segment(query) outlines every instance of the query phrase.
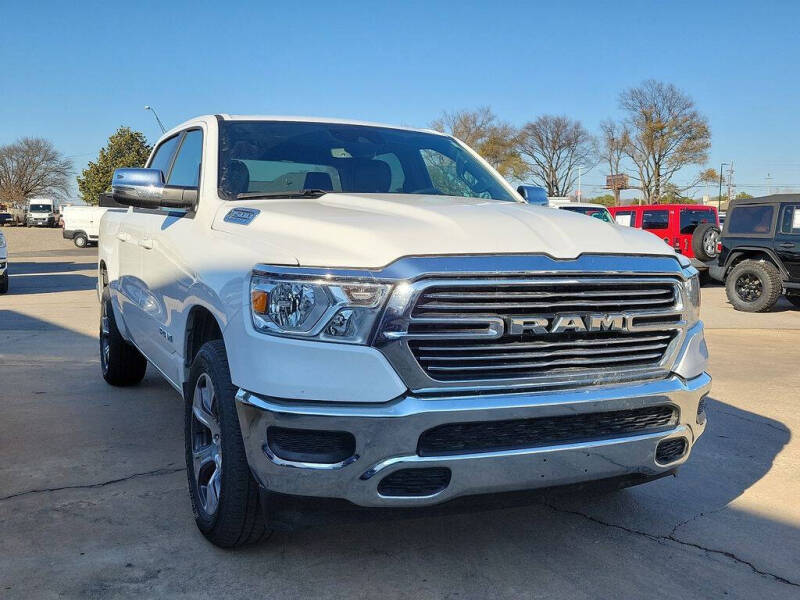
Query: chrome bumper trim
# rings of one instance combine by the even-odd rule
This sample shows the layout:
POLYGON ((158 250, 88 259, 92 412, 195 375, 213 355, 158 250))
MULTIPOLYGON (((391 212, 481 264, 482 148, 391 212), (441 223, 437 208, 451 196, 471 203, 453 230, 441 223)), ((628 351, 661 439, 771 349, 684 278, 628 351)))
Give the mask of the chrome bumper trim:
POLYGON ((655 461, 655 448, 661 440, 685 436, 690 448, 706 427, 697 423, 698 402, 710 391, 711 379, 705 372, 688 381, 674 375, 662 380, 632 385, 553 392, 488 395, 460 395, 434 399, 409 395, 384 404, 361 405, 294 402, 264 397, 240 389, 236 397, 240 423, 250 467, 262 485, 271 491, 298 495, 343 498, 361 506, 413 506, 434 504, 465 495, 553 486, 636 473, 655 475, 675 468, 688 458, 689 450, 679 460, 663 466, 655 461), (629 409, 668 404, 679 407, 679 422, 672 430, 614 438, 517 450, 430 457, 420 457, 415 452, 421 432, 444 423, 541 417, 629 409), (276 461, 264 449, 269 425, 309 429, 348 430, 356 437, 355 457, 346 464, 331 466, 276 461), (377 487, 382 478, 398 469, 417 466, 445 466, 453 472, 450 485, 440 493, 424 497, 389 497, 379 494, 377 487))

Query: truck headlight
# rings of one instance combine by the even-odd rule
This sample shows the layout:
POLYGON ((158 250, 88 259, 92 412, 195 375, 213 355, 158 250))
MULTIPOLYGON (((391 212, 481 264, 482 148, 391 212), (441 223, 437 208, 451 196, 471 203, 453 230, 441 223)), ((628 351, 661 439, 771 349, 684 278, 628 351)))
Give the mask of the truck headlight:
POLYGON ((334 280, 311 280, 274 278, 255 274, 251 279, 250 307, 254 327, 261 332, 299 338, 365 344, 388 292, 388 284, 338 282, 334 280))
POLYGON ((699 275, 696 272, 684 281, 685 298, 687 299, 686 314, 687 325, 690 327, 697 323, 700 319, 701 294, 700 289, 699 275))

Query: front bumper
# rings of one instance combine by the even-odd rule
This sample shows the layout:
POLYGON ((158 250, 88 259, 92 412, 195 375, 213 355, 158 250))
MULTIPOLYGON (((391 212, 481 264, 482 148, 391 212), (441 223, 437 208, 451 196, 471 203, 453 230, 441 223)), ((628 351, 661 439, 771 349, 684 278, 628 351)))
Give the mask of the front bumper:
POLYGON ((237 395, 237 408, 249 464, 260 483, 271 491, 294 495, 341 498, 362 506, 419 506, 436 504, 459 496, 556 486, 632 474, 657 475, 674 469, 687 460, 693 444, 705 429, 705 417, 697 414, 700 400, 710 391, 711 377, 704 372, 688 381, 676 375, 656 381, 620 386, 595 387, 556 392, 436 397, 404 396, 389 403, 362 405, 347 404, 299 403, 258 396, 241 389, 237 395), (419 456, 416 450, 420 434, 434 426, 451 423, 546 417, 633 409, 670 404, 679 410, 678 423, 666 431, 521 449, 440 456, 419 456), (267 428, 271 426, 302 429, 348 431, 356 438, 355 454, 349 459, 336 464, 320 464, 286 461, 275 456, 268 448, 267 428), (451 470, 450 482, 444 490, 428 496, 383 496, 378 490, 379 482, 397 470, 418 467, 445 467, 451 470), (665 439, 685 437, 687 449, 677 460, 664 465, 656 461, 656 447, 665 439))

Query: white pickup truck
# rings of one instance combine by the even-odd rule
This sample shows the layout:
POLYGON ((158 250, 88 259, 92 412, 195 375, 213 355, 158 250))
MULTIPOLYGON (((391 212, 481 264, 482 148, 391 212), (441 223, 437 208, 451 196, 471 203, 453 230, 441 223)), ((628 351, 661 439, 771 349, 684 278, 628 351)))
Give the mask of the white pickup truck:
POLYGON ((366 507, 408 507, 437 504, 457 497, 609 479, 631 485, 676 472, 705 428, 704 400, 710 389, 697 274, 688 262, 653 235, 564 211, 531 206, 477 154, 451 137, 436 132, 337 120, 214 115, 195 118, 169 131, 157 143, 145 169, 118 169, 113 178, 113 199, 131 208, 102 217, 99 248, 100 340, 102 375, 112 385, 136 385, 150 363, 185 399, 185 444, 190 496, 197 524, 210 541, 227 548, 261 539, 273 524, 272 498, 333 497, 366 507))

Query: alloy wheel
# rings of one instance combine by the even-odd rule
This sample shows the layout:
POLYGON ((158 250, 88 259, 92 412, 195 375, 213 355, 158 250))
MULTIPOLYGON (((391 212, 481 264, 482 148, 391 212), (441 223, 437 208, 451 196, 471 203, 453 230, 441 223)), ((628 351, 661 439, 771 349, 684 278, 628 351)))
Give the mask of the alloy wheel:
POLYGON ((738 296, 745 302, 753 302, 760 298, 763 292, 763 286, 761 281, 758 277, 751 273, 744 273, 738 277, 735 284, 735 288, 738 296))
POLYGON ((108 372, 111 351, 110 338, 110 325, 108 316, 106 314, 104 305, 103 313, 101 317, 100 337, 101 359, 101 367, 104 374, 108 372))
POLYGON ((709 229, 705 234, 703 238, 703 248, 705 252, 708 256, 716 256, 718 248, 718 244, 720 235, 716 229, 709 229))
POLYGON ((212 381, 207 373, 202 373, 196 383, 192 399, 191 438, 194 477, 199 501, 202 508, 207 515, 212 516, 216 513, 219 505, 221 488, 222 462, 221 433, 219 422, 219 408, 212 381))

